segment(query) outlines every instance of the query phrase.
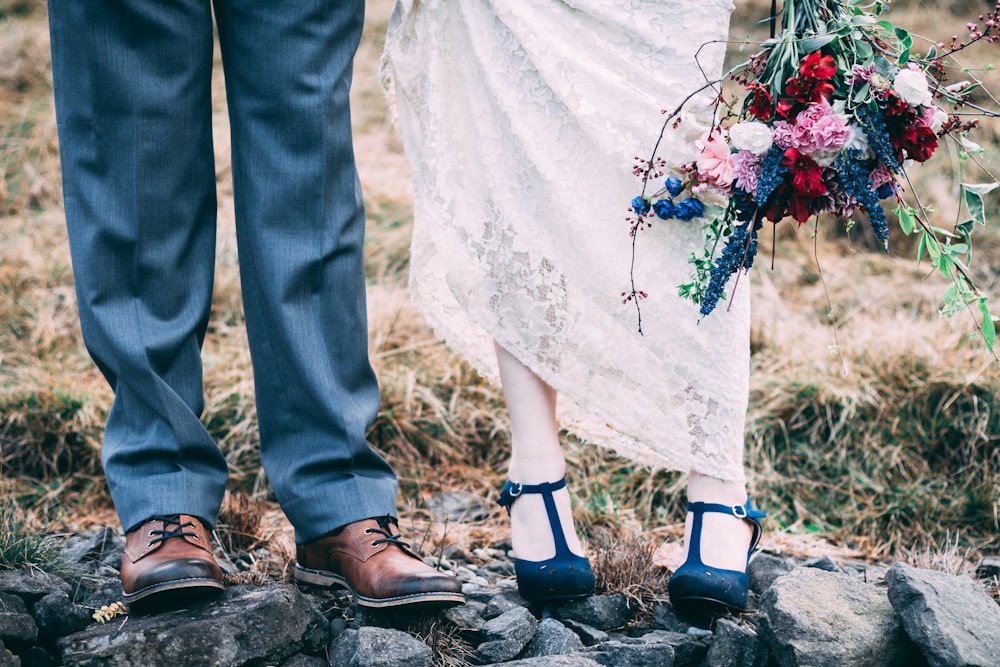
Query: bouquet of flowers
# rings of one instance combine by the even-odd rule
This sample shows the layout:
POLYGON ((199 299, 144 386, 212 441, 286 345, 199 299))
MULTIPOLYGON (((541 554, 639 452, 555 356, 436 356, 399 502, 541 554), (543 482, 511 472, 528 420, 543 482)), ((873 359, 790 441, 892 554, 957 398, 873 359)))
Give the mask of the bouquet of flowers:
MULTIPOLYGON (((666 162, 656 157, 639 162, 635 172, 643 180, 643 192, 632 201, 630 221, 633 238, 655 220, 706 218, 704 249, 689 258, 694 270, 691 281, 680 286, 680 294, 699 305, 702 316, 710 315, 724 295, 729 278, 751 269, 757 250, 757 238, 765 220, 775 223, 789 217, 800 223, 825 212, 854 224, 854 219, 865 219, 888 252, 889 224, 885 207, 890 206, 904 234, 919 234, 918 262, 925 256, 949 281, 941 313, 949 315, 965 308, 977 307, 984 340, 992 351, 995 332, 986 297, 975 287, 967 267, 971 254, 971 235, 976 224, 986 224, 982 197, 998 184, 960 184, 970 218, 949 231, 931 224, 919 198, 911 205, 902 195, 908 184, 907 165, 927 161, 946 137, 971 146, 965 136, 978 121, 962 121, 961 108, 974 115, 997 115, 968 103, 967 95, 978 84, 965 81, 946 87, 945 69, 956 52, 978 41, 995 42, 1000 31, 1000 7, 969 26, 969 41, 931 44, 924 54, 915 53, 913 36, 881 17, 883 4, 862 5, 862 0, 785 0, 778 35, 773 35, 776 16, 772 15, 772 36, 753 57, 725 74, 745 93, 728 102, 719 93, 715 124, 698 143, 697 159, 679 167, 649 196, 645 190, 668 172, 666 162)), ((679 123, 682 105, 667 117, 664 128, 679 123)), ((622 294, 625 302, 645 296, 634 288, 622 294)))

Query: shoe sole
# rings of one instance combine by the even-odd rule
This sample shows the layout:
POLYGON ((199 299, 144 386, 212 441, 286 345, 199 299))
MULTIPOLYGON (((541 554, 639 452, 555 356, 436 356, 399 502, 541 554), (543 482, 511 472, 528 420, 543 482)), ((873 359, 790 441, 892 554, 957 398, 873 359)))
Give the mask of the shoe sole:
POLYGON ((698 625, 708 626, 716 619, 732 614, 738 614, 744 612, 746 608, 733 607, 713 598, 691 596, 671 600, 671 605, 680 616, 693 621, 698 625))
POLYGON ((371 608, 384 608, 417 604, 428 604, 445 605, 464 604, 466 600, 463 593, 435 592, 418 593, 404 596, 378 599, 366 597, 357 593, 350 585, 344 577, 330 572, 311 569, 295 564, 294 578, 298 583, 327 588, 342 588, 347 590, 354 598, 358 605, 371 608))
POLYGON ((165 598, 167 593, 174 591, 183 591, 194 594, 201 593, 208 594, 224 590, 224 584, 216 579, 206 578, 192 578, 165 582, 146 587, 130 594, 123 593, 123 603, 132 604, 142 601, 150 602, 149 598, 154 596, 158 599, 165 598))

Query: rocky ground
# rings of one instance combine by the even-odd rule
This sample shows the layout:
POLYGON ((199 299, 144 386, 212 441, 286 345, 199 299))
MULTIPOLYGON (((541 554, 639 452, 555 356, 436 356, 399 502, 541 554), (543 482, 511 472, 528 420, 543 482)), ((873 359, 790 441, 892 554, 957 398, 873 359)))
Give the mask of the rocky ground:
MULTIPOLYGON (((65 665, 92 666, 210 665, 416 667, 472 665, 545 666, 800 666, 1000 666, 1000 605, 985 591, 996 590, 1000 558, 984 558, 976 573, 979 580, 901 564, 881 566, 822 558, 806 560, 762 552, 750 563, 752 610, 742 616, 719 619, 709 631, 689 624, 664 603, 640 610, 621 594, 606 594, 552 608, 532 608, 517 595, 512 566, 503 545, 472 555, 455 546, 428 561, 463 578, 468 601, 464 606, 422 613, 374 613, 357 608, 344 593, 303 589, 289 582, 229 586, 221 596, 169 611, 145 613, 120 609, 121 589, 116 576, 124 541, 116 528, 96 526, 67 540, 63 553, 77 574, 63 578, 36 571, 0 571, 0 667, 65 665)), ((269 554, 260 550, 224 559, 232 579, 239 580, 239 570, 269 554)))

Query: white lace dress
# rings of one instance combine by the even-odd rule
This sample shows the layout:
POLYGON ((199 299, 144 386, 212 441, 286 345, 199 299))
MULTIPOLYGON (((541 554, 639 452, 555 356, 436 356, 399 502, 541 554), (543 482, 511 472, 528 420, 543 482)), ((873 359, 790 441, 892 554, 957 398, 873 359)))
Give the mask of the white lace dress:
MULTIPOLYGON (((631 241, 625 217, 631 199, 639 193, 639 180, 632 175, 633 157, 648 155, 660 130, 662 109, 672 107, 706 80, 694 58, 699 45, 726 38, 732 0, 399 0, 390 23, 384 66, 414 175, 415 211, 411 266, 411 291, 436 333, 483 374, 497 379, 493 338, 559 392, 560 420, 575 435, 651 466, 696 471, 729 480, 743 480, 743 438, 749 374, 749 305, 745 288, 701 322, 696 306, 677 297, 677 286, 689 277, 688 257, 700 241, 699 223, 660 222, 639 236, 635 286, 649 295, 641 304, 643 336, 638 333, 635 307, 622 304, 621 293, 629 288, 631 241)), ((710 116, 691 114, 664 142, 660 154, 676 165, 689 160, 710 116)), ((710 77, 721 72, 724 44, 703 49, 697 61, 710 77)))

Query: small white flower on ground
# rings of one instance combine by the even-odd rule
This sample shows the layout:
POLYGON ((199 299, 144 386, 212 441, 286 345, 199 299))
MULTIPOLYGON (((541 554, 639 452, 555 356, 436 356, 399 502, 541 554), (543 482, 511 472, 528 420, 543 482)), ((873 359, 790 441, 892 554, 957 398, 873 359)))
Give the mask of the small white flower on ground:
POLYGON ((742 121, 731 127, 729 131, 730 144, 738 150, 746 150, 756 154, 762 154, 769 150, 773 142, 771 129, 763 123, 755 121, 742 121))
POLYGON ((907 69, 902 69, 897 74, 893 82, 893 89, 904 102, 916 106, 922 105, 928 106, 933 102, 927 79, 922 71, 907 69))

